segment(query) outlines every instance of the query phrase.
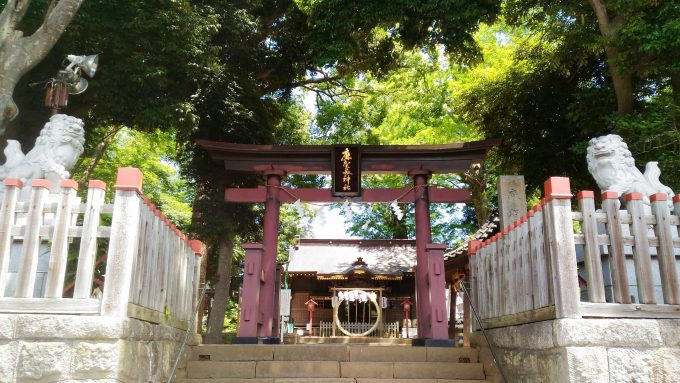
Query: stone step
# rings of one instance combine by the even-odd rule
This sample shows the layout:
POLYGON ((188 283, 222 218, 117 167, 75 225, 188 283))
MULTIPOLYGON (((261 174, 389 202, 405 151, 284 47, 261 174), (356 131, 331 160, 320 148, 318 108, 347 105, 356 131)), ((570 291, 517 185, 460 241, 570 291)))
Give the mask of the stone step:
MULTIPOLYGON (((312 383, 491 383, 485 380, 433 379, 383 379, 361 378, 315 378, 312 383)), ((299 378, 254 378, 250 379, 232 378, 209 378, 205 379, 183 379, 180 383, 300 383, 299 378)))
POLYGON ((315 361, 358 361, 395 362, 403 361, 412 362, 439 362, 462 363, 478 363, 478 350, 467 347, 461 348, 417 347, 405 346, 395 346, 339 345, 327 344, 325 345, 201 345, 193 348, 193 355, 192 360, 197 361, 315 361))
POLYGON ((265 378, 296 378, 300 379, 337 378, 408 379, 456 379, 485 380, 482 363, 423 362, 413 361, 386 362, 364 361, 360 362, 346 361, 283 361, 273 360, 271 361, 189 361, 187 368, 188 378, 238 378, 242 379, 265 378))

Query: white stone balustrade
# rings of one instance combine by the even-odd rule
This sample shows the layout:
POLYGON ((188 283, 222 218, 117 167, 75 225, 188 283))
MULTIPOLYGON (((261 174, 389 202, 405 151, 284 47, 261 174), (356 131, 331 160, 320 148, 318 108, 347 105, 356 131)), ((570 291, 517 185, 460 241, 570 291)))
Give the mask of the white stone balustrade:
POLYGON ((474 302, 486 327, 501 327, 559 318, 603 317, 624 318, 680 318, 680 281, 678 277, 680 266, 680 194, 672 197, 659 193, 648 196, 651 206, 645 207, 643 194, 635 192, 625 195, 626 210, 620 210, 619 194, 609 191, 602 194, 602 210, 596 210, 593 191, 581 191, 577 197, 580 211, 572 211, 569 179, 561 177, 553 177, 546 182, 545 199, 519 219, 488 240, 473 245, 470 250, 471 288, 474 302), (675 207, 669 211, 669 201, 675 207))
POLYGON ((20 199, 26 188, 18 179, 5 179, 5 192, 0 213, 0 313, 78 314, 135 318, 154 323, 159 323, 185 330, 191 319, 198 291, 201 248, 201 242, 189 240, 142 194, 142 173, 136 168, 119 168, 114 204, 107 204, 104 199, 106 186, 102 181, 90 181, 86 202, 82 203, 76 195, 77 184, 72 180, 61 180, 59 193, 50 195, 48 191, 52 185, 46 179, 31 180, 29 200, 20 199), (103 282, 95 278, 95 266, 106 261, 106 268, 102 296, 93 295, 93 289, 103 282), (108 245, 106 254, 96 250, 108 245))

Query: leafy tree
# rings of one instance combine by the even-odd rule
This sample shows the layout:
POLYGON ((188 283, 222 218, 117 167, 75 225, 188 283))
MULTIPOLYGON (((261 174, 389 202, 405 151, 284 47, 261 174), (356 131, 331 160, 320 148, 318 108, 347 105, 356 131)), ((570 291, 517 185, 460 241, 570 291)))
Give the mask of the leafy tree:
POLYGON ((661 172, 661 180, 670 187, 676 193, 680 192, 680 158, 677 154, 680 141, 680 128, 678 124, 678 116, 680 116, 680 106, 669 89, 665 89, 658 95, 647 102, 642 110, 637 113, 615 119, 613 132, 622 136, 627 143, 636 161, 636 165, 642 169, 648 161, 658 161, 661 172))
MULTIPOLYGON (((79 95, 71 96, 69 106, 62 111, 84 119, 86 128, 86 153, 92 153, 93 167, 106 149, 107 145, 123 127, 149 132, 157 130, 191 129, 197 121, 191 98, 198 88, 197 78, 207 72, 216 58, 209 43, 217 28, 213 13, 206 7, 186 1, 113 1, 92 0, 85 2, 60 41, 55 46, 42 63, 24 77, 17 87, 16 100, 24 111, 8 128, 7 136, 19 140, 26 146, 31 145, 50 113, 43 105, 44 93, 43 84, 59 69, 66 54, 100 54, 100 65, 94 79, 90 80, 87 91, 79 95), (105 126, 108 133, 102 133, 105 126), (35 83, 41 86, 28 86, 35 83)), ((29 13, 24 23, 33 25, 43 18, 40 13, 29 13)))
MULTIPOLYGON (((440 50, 403 52, 405 66, 380 77, 364 74, 344 81, 343 86, 317 90, 318 111, 311 137, 321 142, 353 142, 376 144, 431 144, 472 141, 482 139, 485 133, 479 126, 469 121, 460 106, 467 94, 483 82, 497 79, 513 66, 513 58, 516 48, 512 43, 511 29, 501 23, 492 26, 481 25, 474 40, 485 60, 479 65, 473 66, 458 64, 440 50), (342 89, 351 89, 350 94, 342 93, 342 89)), ((452 243, 474 228, 472 223, 485 221, 491 209, 489 164, 461 175, 437 176, 430 182, 448 187, 468 187, 473 193, 472 207, 461 208, 457 206, 432 206, 433 237, 439 242, 452 243), (442 217, 457 217, 447 221, 442 217)), ((350 231, 355 235, 368 238, 412 238, 416 232, 409 214, 411 206, 401 205, 406 212, 404 220, 398 221, 392 210, 386 206, 358 209, 359 213, 354 215, 350 231)), ((399 177, 364 177, 365 186, 400 187, 411 182, 399 177)))
POLYGON ((574 186, 592 186, 585 163, 585 145, 589 137, 605 132, 607 111, 603 114, 597 113, 600 90, 593 90, 591 94, 579 92, 581 85, 591 77, 590 68, 576 69, 567 74, 549 67, 518 64, 500 78, 481 82, 464 93, 459 109, 469 121, 476 124, 488 137, 497 137, 502 139, 496 158, 499 162, 499 174, 523 174, 529 188, 539 188, 548 176, 563 175, 575 177, 578 182, 574 186))
POLYGON ((337 83, 345 76, 368 71, 384 73, 401 65, 400 54, 401 49, 445 47, 448 52, 465 61, 471 61, 477 58, 477 50, 472 35, 480 22, 492 19, 499 10, 499 1, 476 0, 467 2, 422 0, 414 1, 398 0, 387 3, 380 1, 296 0, 248 2, 252 7, 251 13, 259 20, 261 40, 268 48, 259 77, 268 82, 266 89, 271 91, 330 82, 337 83))
MULTIPOLYGON (((669 77, 675 66, 667 61, 674 58, 676 40, 660 46, 676 23, 662 15, 674 14, 672 10, 659 2, 643 9, 630 2, 606 2, 610 10, 626 16, 617 40, 603 39, 587 4, 574 2, 508 1, 505 14, 513 24, 522 26, 508 34, 513 52, 510 66, 495 78, 485 79, 460 93, 461 102, 455 109, 488 136, 502 138, 498 154, 501 172, 524 174, 530 187, 539 188, 544 179, 555 174, 570 176, 575 189, 597 188, 586 170, 585 151, 590 137, 614 132, 623 135, 640 164, 664 156, 659 150, 649 150, 657 145, 649 145, 650 137, 660 137, 677 118, 677 107, 673 100, 669 77), (633 84, 632 94, 622 98, 619 86, 610 77, 619 73, 633 84), (611 44, 619 50, 619 59, 613 60, 604 54, 603 44, 611 44), (630 104, 636 108, 632 110, 622 104, 630 104), (633 97, 634 103, 622 99, 633 97), (623 76, 621 69, 629 72, 623 76)), ((674 172, 664 169, 663 178, 670 177, 672 185, 674 172)))
MULTIPOLYGON (((183 230, 187 229, 192 216, 190 206, 194 194, 187 181, 181 177, 178 166, 174 161, 174 154, 176 150, 174 133, 170 132, 161 132, 145 133, 124 128, 114 139, 97 167, 91 175, 91 179, 97 179, 105 181, 109 187, 107 189, 107 199, 112 200, 115 193, 113 186, 115 182, 118 169, 122 167, 137 167, 143 172, 143 192, 170 220, 183 230)), ((81 176, 84 167, 91 159, 84 155, 74 169, 74 178, 81 176)))
POLYGON ((558 43, 565 41, 573 46, 578 46, 581 51, 605 54, 608 73, 616 100, 618 113, 624 115, 634 112, 636 100, 640 100, 639 95, 650 75, 657 76, 657 81, 664 82, 670 77, 672 83, 678 84, 678 41, 677 36, 680 31, 678 20, 680 10, 674 2, 611 0, 589 0, 587 4, 579 1, 507 0, 505 10, 509 21, 515 25, 527 25, 533 30, 544 34, 545 39, 558 43))

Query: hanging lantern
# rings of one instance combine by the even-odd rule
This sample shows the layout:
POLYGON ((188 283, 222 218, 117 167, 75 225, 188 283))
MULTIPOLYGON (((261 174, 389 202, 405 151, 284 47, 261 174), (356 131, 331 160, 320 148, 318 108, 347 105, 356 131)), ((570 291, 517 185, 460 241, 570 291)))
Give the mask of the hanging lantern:
POLYGON ((68 105, 68 88, 64 82, 60 81, 53 81, 47 85, 45 101, 45 106, 54 109, 60 109, 68 105))
POLYGON ((312 299, 311 299, 304 303, 307 305, 307 308, 310 313, 315 311, 315 307, 319 304, 316 302, 312 299))
POLYGON ((405 320, 404 318, 405 335, 407 339, 409 336, 408 330, 411 326, 410 315, 411 303, 410 299, 406 298, 401 303, 403 307, 405 320))
POLYGON ((410 299, 406 298, 408 299, 406 299, 402 301, 403 311, 406 312, 410 312, 411 307, 411 303, 410 299))
POLYGON ((312 299, 309 299, 305 304, 307 307, 309 314, 309 321, 306 327, 310 335, 312 334, 313 320, 313 312, 315 311, 315 307, 319 304, 312 299))

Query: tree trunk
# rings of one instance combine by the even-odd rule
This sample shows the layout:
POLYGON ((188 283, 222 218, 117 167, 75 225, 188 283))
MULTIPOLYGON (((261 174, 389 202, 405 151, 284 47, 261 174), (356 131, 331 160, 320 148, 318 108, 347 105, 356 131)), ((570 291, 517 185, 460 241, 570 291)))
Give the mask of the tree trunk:
POLYGON ((7 123, 18 115, 18 108, 14 102, 12 97, 14 89, 20 78, 39 63, 52 48, 71 21, 84 0, 61 0, 47 11, 43 24, 30 36, 24 37, 22 31, 16 29, 30 5, 30 0, 21 1, 11 0, 6 3, 0 16, 0 138, 4 137, 7 123))
POLYGON ((629 72, 623 72, 615 62, 619 56, 618 48, 608 47, 605 50, 607 54, 608 62, 610 67, 610 71, 617 101, 617 111, 619 115, 626 115, 633 112, 634 104, 633 75, 629 72))
POLYGON ((462 181, 468 184, 471 195, 470 202, 475 210, 477 223, 480 228, 489 218, 491 212, 491 208, 484 194, 488 180, 486 171, 484 170, 482 165, 473 165, 473 167, 462 175, 462 181))
POLYGON ((674 101, 675 99, 676 104, 680 105, 680 71, 676 71, 671 73, 670 78, 670 83, 673 95, 674 101))
POLYGON ((228 232, 219 240, 218 259, 218 268, 216 278, 214 285, 215 293, 209 315, 206 333, 204 337, 204 343, 209 344, 218 344, 222 343, 222 334, 224 323, 226 309, 229 297, 229 291, 231 279, 231 275, 233 252, 233 233, 228 232))
POLYGON ((604 44, 607 61, 614 88, 617 101, 617 110, 620 116, 632 113, 634 104, 633 77, 632 72, 621 67, 617 61, 620 56, 620 52, 612 43, 618 39, 618 34, 622 27, 625 21, 622 17, 617 15, 613 19, 609 16, 605 5, 602 0, 588 0, 595 13, 602 36, 606 39, 604 44))

